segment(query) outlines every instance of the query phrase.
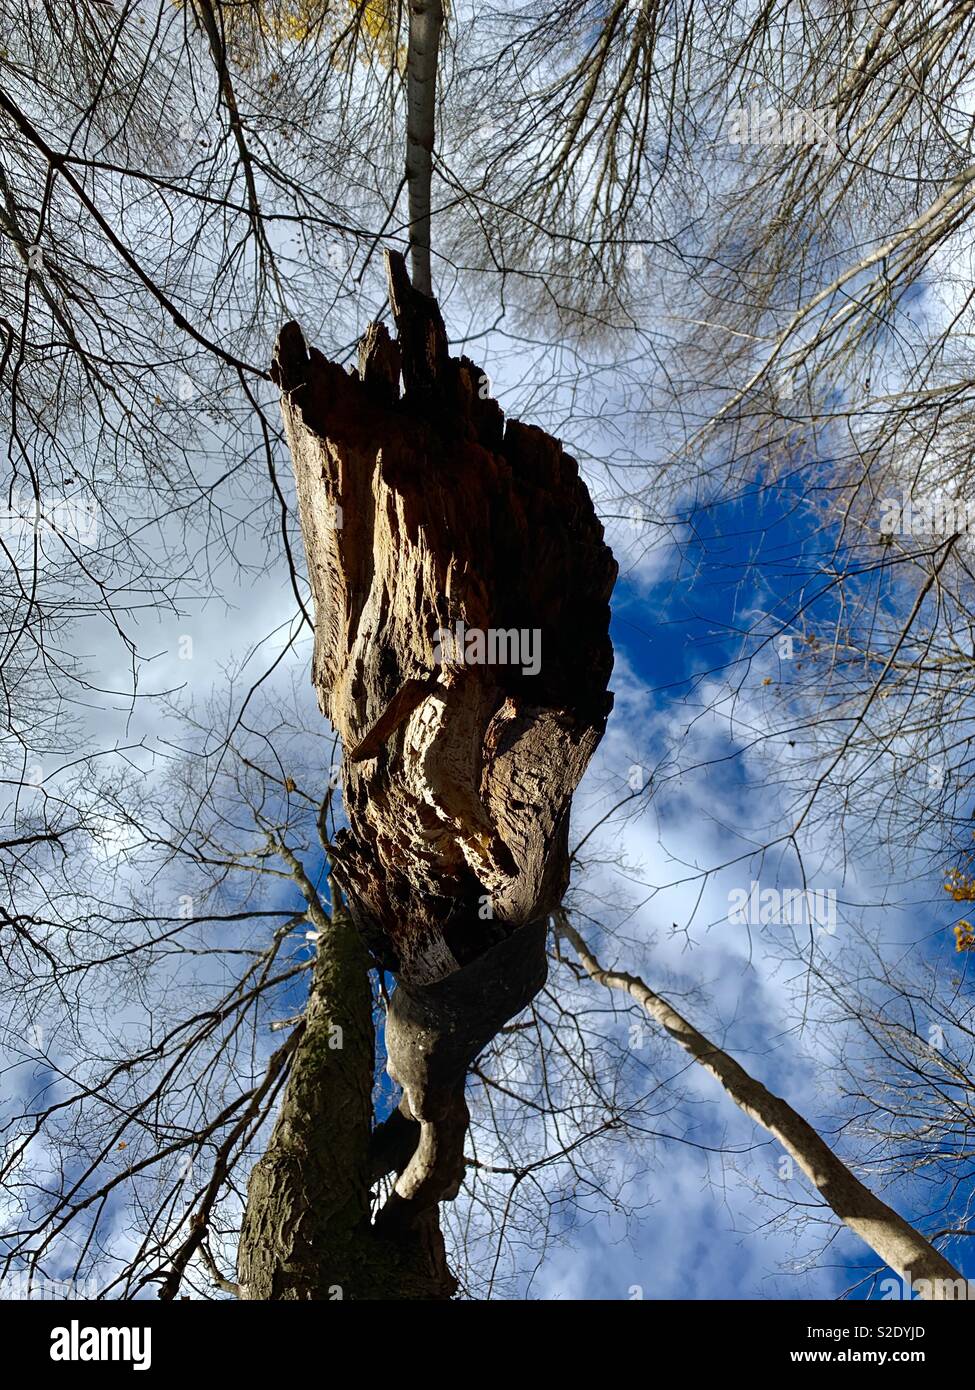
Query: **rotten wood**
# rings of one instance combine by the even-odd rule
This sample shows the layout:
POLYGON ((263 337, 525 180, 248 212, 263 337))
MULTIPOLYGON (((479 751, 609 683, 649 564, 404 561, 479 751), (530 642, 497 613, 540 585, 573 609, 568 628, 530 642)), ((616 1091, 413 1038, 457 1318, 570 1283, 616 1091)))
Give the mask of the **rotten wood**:
MULTIPOLYGON (((387 274, 396 341, 380 323, 368 328, 352 371, 326 360, 291 322, 280 333, 273 366, 294 467, 316 622, 312 677, 323 712, 342 736, 345 828, 338 835, 331 868, 348 908, 348 924, 376 963, 397 976, 386 1019, 387 1070, 404 1087, 401 1108, 363 1144, 361 1048, 356 1105, 344 1112, 358 1136, 343 1149, 357 1173, 335 1186, 343 1204, 337 1208, 313 1138, 295 1133, 303 1113, 321 1135, 321 1115, 336 1116, 335 1106, 313 1104, 315 1085, 339 1085, 333 1058, 305 1056, 313 1028, 301 1040, 275 1136, 277 1156, 261 1161, 249 1200, 242 1282, 248 1287, 295 1289, 292 1297, 325 1297, 310 1271, 309 1232, 331 1277, 342 1260, 356 1264, 357 1297, 383 1285, 376 1268, 400 1261, 407 1297, 449 1297, 454 1285, 444 1255, 437 1204, 456 1195, 464 1173, 465 1079, 472 1061, 503 1026, 530 1003, 546 979, 546 920, 560 905, 569 876, 568 825, 572 795, 602 735, 612 702, 608 603, 617 570, 577 466, 554 437, 503 416, 484 373, 467 357, 451 358, 437 302, 411 286, 402 256, 387 254, 387 274), (375 1222, 365 1226, 363 1191, 391 1171, 396 1186, 375 1222), (308 1211, 332 1203, 334 1231, 308 1211), (263 1233, 274 1247, 269 1258, 255 1253, 255 1233, 263 1233), (277 1246, 302 1277, 282 1276, 277 1246)), ((319 953, 340 942, 333 928, 320 932, 319 953)))
POLYGON ((307 346, 295 323, 280 334, 273 368, 295 465, 301 521, 317 620, 312 676, 323 711, 342 736, 344 798, 350 828, 340 837, 335 871, 366 941, 387 967, 417 982, 433 982, 474 958, 514 929, 558 908, 568 880, 567 826, 572 794, 601 736, 610 707, 609 597, 617 570, 576 464, 554 439, 534 427, 507 420, 487 391, 487 376, 468 358, 451 359, 437 303, 411 288, 401 256, 386 257, 398 343, 379 324, 370 328, 361 345, 358 370, 351 374, 307 346), (539 659, 467 664, 480 633, 499 656, 510 655, 511 634, 518 634, 517 656, 539 659), (458 653, 457 633, 475 637, 458 653))

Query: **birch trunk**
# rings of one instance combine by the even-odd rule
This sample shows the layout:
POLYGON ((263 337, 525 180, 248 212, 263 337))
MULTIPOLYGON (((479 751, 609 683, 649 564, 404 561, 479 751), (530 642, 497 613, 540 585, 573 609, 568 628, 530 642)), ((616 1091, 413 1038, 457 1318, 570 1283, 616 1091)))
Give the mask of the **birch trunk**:
POLYGON ((412 281, 415 288, 429 297, 433 295, 431 264, 431 209, 433 153, 434 149, 438 61, 443 18, 443 0, 410 0, 407 60, 407 130, 406 165, 412 281))
POLYGON ((913 1227, 863 1185, 800 1114, 745 1071, 728 1053, 717 1047, 638 977, 603 968, 575 929, 562 918, 558 932, 571 943, 588 975, 596 982, 629 995, 699 1064, 718 1080, 735 1104, 782 1145, 840 1220, 874 1250, 881 1260, 928 1299, 968 1298, 969 1286, 956 1269, 913 1227))

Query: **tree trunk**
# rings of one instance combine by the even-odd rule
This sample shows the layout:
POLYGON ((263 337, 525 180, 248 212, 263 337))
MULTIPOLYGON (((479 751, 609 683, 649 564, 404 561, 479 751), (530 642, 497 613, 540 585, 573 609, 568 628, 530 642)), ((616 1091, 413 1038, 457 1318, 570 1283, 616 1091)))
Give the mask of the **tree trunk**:
POLYGON ((410 0, 407 61, 407 125, 406 170, 409 216, 409 235, 413 286, 428 296, 433 296, 431 265, 431 197, 438 61, 443 17, 443 0, 410 0))
POLYGON ((598 962, 579 933, 563 918, 558 930, 574 947, 584 968, 594 981, 629 994, 677 1043, 718 1080, 734 1102, 782 1145, 840 1220, 874 1250, 881 1260, 926 1298, 968 1299, 969 1286, 956 1269, 913 1227, 863 1185, 800 1114, 745 1071, 728 1053, 717 1047, 640 979, 624 972, 606 971, 598 962))
POLYGON ((617 571, 577 467, 552 437, 503 417, 475 363, 450 358, 437 303, 411 287, 402 257, 389 253, 386 267, 398 341, 371 325, 351 376, 307 347, 295 323, 281 330, 273 367, 296 473, 300 516, 316 613, 312 677, 323 711, 342 736, 344 800, 349 826, 339 834, 330 859, 350 916, 321 927, 313 998, 269 1151, 252 1175, 239 1272, 249 1297, 327 1297, 333 1284, 352 1297, 448 1297, 455 1284, 444 1261, 437 1207, 461 1187, 468 1116, 463 1090, 470 1063, 508 1020, 527 1006, 545 981, 545 920, 558 907, 568 880, 568 821, 572 794, 602 734, 613 698, 605 690, 612 665, 608 600, 617 571), (386 1023, 387 1070, 404 1087, 401 1108, 370 1136, 372 1059, 365 947, 374 963, 397 976, 386 1023), (398 1174, 391 1197, 370 1226, 369 1187, 389 1171, 398 1174), (330 1055, 321 1037, 340 1018, 348 1032, 344 1049, 330 1055))

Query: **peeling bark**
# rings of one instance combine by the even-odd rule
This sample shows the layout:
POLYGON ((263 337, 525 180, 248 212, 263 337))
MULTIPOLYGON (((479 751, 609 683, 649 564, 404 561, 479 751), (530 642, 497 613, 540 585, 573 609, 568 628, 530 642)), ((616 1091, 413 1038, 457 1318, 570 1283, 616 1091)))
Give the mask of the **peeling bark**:
POLYGON ((296 471, 301 520, 317 617, 313 675, 322 709, 343 737, 345 803, 351 829, 340 837, 335 869, 360 928, 384 965, 417 982, 431 982, 469 962, 515 927, 540 919, 558 907, 568 879, 567 827, 571 796, 601 736, 611 704, 606 688, 612 664, 608 600, 617 571, 576 465, 549 435, 504 417, 474 362, 450 359, 437 304, 411 289, 401 257, 389 255, 390 297, 400 342, 375 325, 365 337, 354 376, 307 347, 294 323, 280 334, 274 369, 296 471), (542 654, 537 674, 526 674, 524 662, 470 665, 437 643, 437 633, 456 633, 459 622, 467 633, 529 633, 542 654))
POLYGON ((463 1091, 470 1064, 506 1022, 527 1006, 546 980, 546 923, 569 882, 568 823, 572 795, 604 730, 610 707, 609 598, 617 570, 576 464, 551 436, 504 417, 472 360, 451 358, 438 306, 410 284, 402 257, 389 253, 386 268, 397 339, 372 324, 360 344, 358 369, 348 373, 306 344, 296 323, 281 329, 273 367, 293 461, 316 620, 312 676, 322 710, 342 736, 344 798, 349 827, 338 835, 331 868, 350 910, 347 929, 396 980, 385 1027, 389 1073, 404 1086, 400 1110, 371 1135, 365 1072, 372 1066, 371 1040, 332 1065, 317 1040, 322 1022, 342 1002, 358 1001, 353 1035, 360 1038, 367 960, 351 964, 349 939, 321 930, 315 989, 271 1147, 252 1177, 239 1271, 249 1297, 326 1297, 329 1283, 352 1288, 354 1297, 449 1297, 455 1286, 444 1256, 437 1204, 455 1197, 463 1177, 468 1113, 463 1091), (389 1171, 397 1174, 394 1191, 373 1225, 368 1224, 368 1187, 389 1171), (341 943, 342 971, 324 961, 341 943), (448 639, 474 636, 471 647, 448 639))

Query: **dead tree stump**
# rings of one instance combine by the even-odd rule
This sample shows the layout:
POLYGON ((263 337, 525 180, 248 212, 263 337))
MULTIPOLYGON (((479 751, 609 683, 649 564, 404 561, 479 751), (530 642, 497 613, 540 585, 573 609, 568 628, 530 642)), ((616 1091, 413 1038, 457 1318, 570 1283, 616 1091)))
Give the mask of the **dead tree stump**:
POLYGON ((388 254, 390 296, 399 342, 374 324, 361 343, 358 371, 350 374, 305 344, 296 323, 281 330, 274 367, 297 478, 300 515, 316 613, 313 679, 323 711, 343 738, 345 806, 351 829, 342 836, 336 870, 365 938, 389 967, 415 980, 436 980, 472 959, 510 930, 557 908, 568 879, 567 828, 571 796, 601 736, 610 707, 609 599, 617 569, 575 462, 542 430, 509 420, 485 391, 486 377, 468 358, 450 359, 437 303, 411 288, 401 256, 388 254))
POLYGON ((357 370, 346 371, 307 345, 294 322, 280 333, 273 366, 294 466, 316 624, 312 677, 322 710, 342 737, 344 802, 349 824, 336 841, 333 870, 356 927, 377 962, 398 977, 387 1024, 389 1071, 405 1087, 402 1109, 374 1138, 371 1175, 396 1170, 396 1188, 374 1229, 386 1241, 411 1231, 437 1247, 436 1204, 460 1187, 467 1120, 463 1081, 471 1061, 509 1018, 526 1006, 545 982, 545 920, 559 905, 569 880, 568 825, 572 795, 601 737, 612 702, 608 603, 617 569, 577 466, 554 437, 503 416, 480 369, 467 358, 452 359, 436 302, 412 288, 401 256, 387 255, 389 299, 399 339, 373 324, 362 339, 357 370))

